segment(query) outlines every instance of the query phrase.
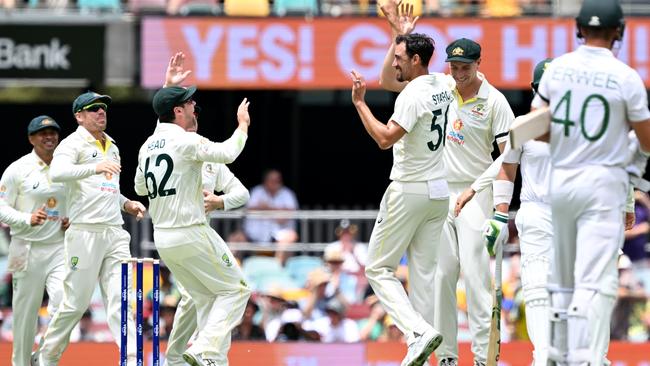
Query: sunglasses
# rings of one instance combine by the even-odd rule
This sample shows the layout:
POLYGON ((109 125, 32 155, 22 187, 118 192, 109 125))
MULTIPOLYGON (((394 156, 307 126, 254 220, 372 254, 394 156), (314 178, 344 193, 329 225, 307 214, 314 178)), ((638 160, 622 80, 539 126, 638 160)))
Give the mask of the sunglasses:
POLYGON ((99 109, 103 109, 105 112, 107 109, 107 105, 103 103, 95 103, 91 104, 82 108, 82 110, 93 112, 97 112, 99 109))

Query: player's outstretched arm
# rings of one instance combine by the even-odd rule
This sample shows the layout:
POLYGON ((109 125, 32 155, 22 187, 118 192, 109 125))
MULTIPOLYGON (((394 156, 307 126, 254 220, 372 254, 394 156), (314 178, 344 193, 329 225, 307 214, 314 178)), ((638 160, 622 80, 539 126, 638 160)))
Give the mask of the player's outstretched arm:
POLYGON ((397 36, 411 33, 414 29, 419 17, 413 17, 413 6, 409 4, 401 4, 402 0, 389 0, 380 7, 389 23, 391 30, 391 44, 384 59, 382 69, 379 78, 379 84, 386 90, 396 92, 400 92, 409 83, 406 81, 398 81, 396 75, 396 70, 393 66, 395 47, 395 40, 397 36))
POLYGON ((396 123, 390 120, 388 124, 384 124, 376 119, 365 102, 366 83, 362 75, 352 69, 351 76, 353 81, 352 96, 353 103, 361 119, 366 130, 369 134, 382 150, 392 147, 406 132, 403 128, 396 123))
POLYGON ((178 86, 191 74, 192 70, 185 70, 184 67, 185 56, 183 52, 178 52, 170 58, 168 66, 166 70, 164 87, 178 86))

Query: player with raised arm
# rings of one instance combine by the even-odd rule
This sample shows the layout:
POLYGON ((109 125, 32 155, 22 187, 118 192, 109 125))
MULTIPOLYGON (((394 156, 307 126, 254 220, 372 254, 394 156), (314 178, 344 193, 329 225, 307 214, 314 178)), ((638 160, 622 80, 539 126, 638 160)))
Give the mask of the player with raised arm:
POLYGON ((618 0, 585 0, 576 19, 578 35, 585 42, 574 51, 561 56, 550 63, 540 82, 532 107, 539 108, 549 105, 552 116, 550 129, 551 179, 550 193, 553 227, 553 244, 554 256, 549 286, 554 330, 552 334, 550 356, 557 355, 561 363, 572 365, 603 365, 608 347, 610 320, 617 293, 618 274, 617 267, 618 252, 623 235, 623 213, 628 190, 629 178, 626 168, 628 156, 628 132, 630 127, 636 132, 642 151, 650 152, 650 114, 646 90, 638 73, 615 57, 611 49, 623 38, 624 24, 623 12, 618 0))
MULTIPOLYGON (((227 353, 230 347, 231 331, 240 321, 251 292, 234 257, 221 237, 209 226, 206 218, 202 178, 203 162, 232 163, 244 148, 250 122, 248 111, 249 102, 244 98, 237 111, 238 127, 230 138, 222 143, 215 143, 195 133, 198 127, 193 97, 196 87, 185 88, 174 85, 161 88, 154 96, 153 105, 160 122, 153 133, 140 148, 135 179, 135 193, 148 196, 154 229, 154 241, 160 255, 175 277, 190 296, 196 310, 198 322, 198 335, 190 347, 182 354, 183 360, 193 366, 228 365, 227 353)), ((189 330, 174 334, 186 340, 189 330)), ((190 305, 181 309, 193 311, 190 305)), ((185 346, 179 341, 178 346, 185 346)))
POLYGON ((444 141, 444 129, 450 104, 453 100, 452 92, 443 74, 428 74, 428 64, 434 51, 434 43, 430 37, 420 34, 409 34, 397 38, 392 63, 398 80, 410 81, 397 98, 393 114, 386 125, 375 118, 364 100, 366 87, 363 77, 355 71, 351 72, 353 81, 352 100, 366 130, 381 149, 393 149, 393 165, 390 176, 391 181, 382 199, 377 219, 371 235, 365 272, 371 286, 387 312, 407 338, 408 351, 401 366, 420 366, 426 363, 430 355, 442 341, 442 335, 432 327, 434 316, 432 304, 434 299, 431 289, 436 263, 437 243, 431 237, 439 237, 447 212, 449 192, 444 176, 444 165, 441 152, 444 141), (394 274, 405 251, 409 262, 409 296, 394 274))
MULTIPOLYGON (((464 37, 451 43, 446 49, 451 77, 447 76, 451 83, 455 83, 454 100, 451 105, 449 125, 444 128, 445 135, 443 155, 450 192, 450 206, 442 237, 432 236, 429 240, 439 244, 438 264, 433 288, 435 295, 434 303, 436 318, 434 325, 444 336, 444 341, 436 351, 436 355, 442 365, 456 365, 458 361, 457 317, 449 314, 457 314, 456 289, 460 271, 462 270, 467 293, 468 311, 475 365, 486 364, 492 301, 489 257, 484 247, 482 224, 492 215, 492 182, 497 173, 500 162, 493 162, 491 152, 495 139, 501 152, 504 148, 509 127, 515 116, 504 96, 486 80, 485 76, 477 71, 481 62, 481 48, 479 44, 464 37)), ((397 8, 401 0, 389 0, 382 7, 394 35, 410 33, 414 29, 417 18, 412 18, 412 11, 407 11, 398 16, 397 8)), ((395 80, 395 70, 390 67, 389 58, 395 48, 394 41, 385 59, 380 80, 381 86, 388 90, 400 91, 408 84, 406 80, 395 80)))

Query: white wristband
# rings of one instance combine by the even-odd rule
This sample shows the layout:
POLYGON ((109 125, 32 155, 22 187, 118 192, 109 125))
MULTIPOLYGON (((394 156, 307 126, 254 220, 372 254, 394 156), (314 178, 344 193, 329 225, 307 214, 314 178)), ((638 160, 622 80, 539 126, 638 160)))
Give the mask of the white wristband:
POLYGON ((503 204, 510 204, 513 195, 514 187, 514 183, 510 181, 504 180, 495 180, 493 183, 493 195, 494 205, 503 204))

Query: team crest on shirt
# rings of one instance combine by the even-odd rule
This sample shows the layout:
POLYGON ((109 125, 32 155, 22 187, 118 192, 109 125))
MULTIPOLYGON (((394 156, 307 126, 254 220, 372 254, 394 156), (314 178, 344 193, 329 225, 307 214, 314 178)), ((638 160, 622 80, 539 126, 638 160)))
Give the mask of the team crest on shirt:
POLYGON ((229 257, 226 253, 224 253, 221 258, 223 260, 227 267, 231 267, 233 265, 229 257))
POLYGON ((463 122, 459 119, 456 119, 452 124, 452 129, 449 130, 447 134, 447 141, 455 143, 459 145, 464 145, 464 135, 462 132, 462 130, 464 126, 463 122))
POLYGON ((77 270, 77 266, 79 261, 79 258, 77 256, 73 256, 72 258, 71 256, 71 270, 77 270))
POLYGON ((112 155, 114 160, 118 162, 121 160, 118 154, 116 153, 118 152, 113 152, 112 155))
POLYGON ((478 105, 474 106, 470 112, 472 116, 479 118, 484 118, 486 114, 486 108, 485 104, 476 104, 478 105))
POLYGON ((206 171, 209 173, 213 173, 213 169, 212 164, 206 164, 206 171))
POLYGON ((57 206, 57 201, 55 197, 49 197, 46 203, 47 207, 51 209, 57 206))

